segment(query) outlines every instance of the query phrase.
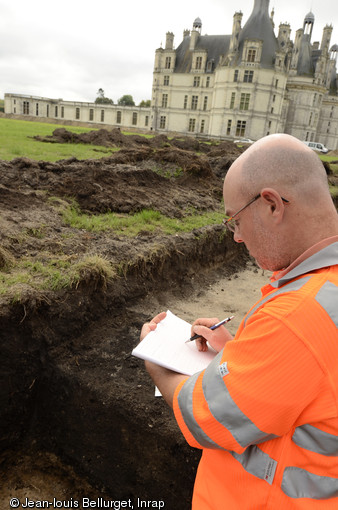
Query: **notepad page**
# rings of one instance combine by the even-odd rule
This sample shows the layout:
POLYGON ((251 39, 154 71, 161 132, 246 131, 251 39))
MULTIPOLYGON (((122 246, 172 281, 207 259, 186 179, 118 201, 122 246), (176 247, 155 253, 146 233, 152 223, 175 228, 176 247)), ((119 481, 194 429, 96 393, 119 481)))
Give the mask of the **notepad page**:
POLYGON ((150 332, 138 346, 133 349, 132 354, 142 359, 151 361, 157 364, 182 374, 191 375, 204 369, 212 360, 217 353, 210 346, 207 352, 198 351, 195 341, 187 342, 185 341, 191 337, 191 325, 168 310, 165 319, 158 324, 156 330, 150 332))

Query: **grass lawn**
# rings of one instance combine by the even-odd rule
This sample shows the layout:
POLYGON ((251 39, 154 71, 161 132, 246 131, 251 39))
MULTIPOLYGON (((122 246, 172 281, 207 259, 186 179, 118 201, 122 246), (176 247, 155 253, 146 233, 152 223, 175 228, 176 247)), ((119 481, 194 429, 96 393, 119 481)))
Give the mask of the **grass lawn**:
POLYGON ((338 162, 338 156, 333 156, 321 155, 319 156, 322 161, 324 161, 328 162, 333 173, 337 175, 338 173, 338 163, 332 163, 334 162, 338 162))
POLYGON ((0 118, 0 159, 7 160, 11 160, 17 157, 26 157, 31 159, 49 161, 53 162, 62 159, 66 159, 71 157, 75 157, 80 160, 86 159, 100 158, 112 152, 105 147, 81 144, 60 144, 40 142, 31 137, 38 135, 42 136, 51 135, 56 128, 64 127, 68 130, 77 133, 92 131, 92 128, 69 126, 64 126, 56 124, 51 124, 19 120, 0 118))

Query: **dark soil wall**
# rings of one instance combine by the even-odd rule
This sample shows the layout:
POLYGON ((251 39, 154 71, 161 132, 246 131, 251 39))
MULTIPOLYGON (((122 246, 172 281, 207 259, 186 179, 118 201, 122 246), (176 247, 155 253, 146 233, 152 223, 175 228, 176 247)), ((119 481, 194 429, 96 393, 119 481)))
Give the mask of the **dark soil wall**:
POLYGON ((8 304, 0 319, 0 357, 6 360, 1 376, 0 397, 1 449, 17 447, 32 438, 41 450, 53 451, 99 487, 99 491, 117 499, 140 498, 154 500, 165 500, 168 509, 185 510, 189 508, 196 467, 200 453, 187 445, 178 430, 171 412, 162 399, 155 399, 154 390, 141 361, 129 355, 137 342, 141 325, 150 317, 133 313, 133 304, 145 299, 148 294, 165 289, 188 296, 211 278, 211 268, 223 267, 229 275, 245 265, 247 257, 243 247, 235 243, 218 225, 188 234, 162 239, 162 248, 145 264, 143 258, 129 268, 124 278, 119 278, 104 287, 95 282, 80 285, 77 290, 57 295, 27 295, 27 300, 17 304, 8 304))

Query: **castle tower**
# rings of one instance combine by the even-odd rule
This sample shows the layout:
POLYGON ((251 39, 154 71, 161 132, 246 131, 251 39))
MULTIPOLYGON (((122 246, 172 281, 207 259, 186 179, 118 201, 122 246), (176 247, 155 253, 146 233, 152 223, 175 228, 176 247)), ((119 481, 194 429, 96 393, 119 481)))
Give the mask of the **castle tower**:
POLYGON ((199 32, 199 34, 201 34, 202 24, 202 22, 200 18, 196 18, 193 24, 193 30, 195 30, 199 32))
POLYGON ((239 40, 239 36, 241 31, 241 23, 243 15, 242 12, 237 12, 234 14, 233 21, 233 25, 231 38, 230 43, 229 52, 231 53, 235 53, 238 49, 239 40))
POLYGON ((303 29, 305 35, 309 35, 309 39, 311 40, 312 34, 315 18, 313 13, 311 12, 310 12, 305 16, 304 20, 303 29))
POLYGON ((304 18, 303 28, 296 31, 296 34, 294 46, 292 54, 291 65, 291 71, 296 71, 296 74, 302 76, 314 76, 314 66, 312 56, 312 52, 311 39, 315 17, 311 11, 304 18))
POLYGON ((196 46, 197 41, 200 35, 201 35, 202 23, 200 19, 201 18, 196 18, 193 24, 193 28, 191 33, 190 46, 189 50, 194 50, 196 46))
POLYGON ((289 24, 287 23, 281 23, 279 26, 278 40, 279 46, 282 51, 287 51, 287 49, 289 45, 291 32, 291 28, 289 24))
POLYGON ((329 50, 330 42, 333 28, 332 25, 326 25, 323 30, 323 32, 321 44, 320 48, 323 56, 328 54, 329 50))
POLYGON ((171 32, 167 32, 166 35, 166 40, 165 49, 172 50, 173 50, 174 46, 174 34, 171 32))
POLYGON ((326 87, 330 81, 330 57, 329 50, 331 37, 333 28, 332 25, 326 25, 323 30, 322 39, 320 49, 321 54, 317 61, 316 66, 316 70, 315 77, 318 83, 324 84, 326 87))
POLYGON ((337 62, 338 49, 338 45, 336 44, 334 44, 330 49, 330 60, 335 60, 333 61, 337 62))

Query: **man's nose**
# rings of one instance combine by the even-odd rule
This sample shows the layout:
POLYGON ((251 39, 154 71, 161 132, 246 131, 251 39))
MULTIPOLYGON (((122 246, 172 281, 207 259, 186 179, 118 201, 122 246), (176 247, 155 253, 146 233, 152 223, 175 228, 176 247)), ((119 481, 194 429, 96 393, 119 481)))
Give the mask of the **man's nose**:
POLYGON ((244 242, 239 233, 238 229, 236 228, 234 232, 233 238, 235 242, 240 243, 244 242))

